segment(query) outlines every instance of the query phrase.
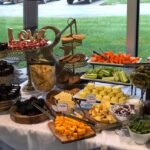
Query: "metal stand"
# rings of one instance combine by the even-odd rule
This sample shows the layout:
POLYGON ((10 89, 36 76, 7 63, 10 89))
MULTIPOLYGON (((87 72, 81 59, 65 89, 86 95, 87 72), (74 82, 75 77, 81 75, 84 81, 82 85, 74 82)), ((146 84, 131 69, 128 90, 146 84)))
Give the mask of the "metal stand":
MULTIPOLYGON (((64 44, 63 42, 62 45, 60 48, 64 50, 64 55, 67 55, 71 53, 71 55, 74 55, 74 50, 76 47, 81 45, 82 44, 82 40, 81 42, 73 41, 75 40, 71 41, 67 43, 64 44)), ((76 20, 72 18, 70 18, 67 20, 67 24, 69 24, 60 32, 61 36, 67 29, 70 29, 70 32, 68 36, 73 37, 71 36, 75 33, 76 34, 78 33, 76 20)), ((72 69, 73 74, 75 74, 75 68, 79 68, 75 66, 77 65, 75 64, 71 64, 73 65, 65 65, 65 68, 70 69, 72 69)))
POLYGON ((147 89, 146 92, 146 100, 150 100, 150 89, 147 89))
POLYGON ((30 91, 34 91, 35 90, 33 86, 31 81, 30 68, 29 61, 30 63, 30 57, 29 59, 30 53, 29 55, 26 51, 25 53, 27 65, 27 72, 28 80, 27 84, 23 87, 23 91, 25 92, 30 91))

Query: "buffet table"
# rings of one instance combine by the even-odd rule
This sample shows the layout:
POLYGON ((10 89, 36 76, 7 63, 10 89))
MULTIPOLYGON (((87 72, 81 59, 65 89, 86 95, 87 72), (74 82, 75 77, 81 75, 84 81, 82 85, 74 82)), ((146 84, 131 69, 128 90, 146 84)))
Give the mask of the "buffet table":
MULTIPOLYGON (((146 145, 137 145, 134 141, 133 142, 129 136, 130 135, 124 136, 118 136, 115 132, 114 130, 104 131, 103 131, 95 136, 95 137, 70 143, 68 144, 63 144, 57 140, 50 130, 47 125, 48 121, 46 121, 42 123, 29 125, 23 124, 19 124, 12 121, 8 112, 4 112, 0 114, 0 142, 0 149, 3 150, 7 150, 6 146, 2 144, 2 142, 9 146, 8 150, 38 150, 47 150, 51 149, 60 150, 91 150, 100 147, 104 147, 104 149, 112 149, 139 150, 149 150, 150 148, 150 142, 146 145)), ((22 92, 22 97, 27 97, 31 94, 27 94, 22 92)), ((125 92, 129 92, 130 88, 125 87, 124 90, 125 92)), ((22 86, 27 83, 25 82, 20 86, 24 87, 22 86)), ((35 95, 38 93, 33 93, 30 95, 35 95)))
MULTIPOLYGON (((10 118, 9 114, 5 113, 0 115, 0 140, 7 144, 16 150, 47 150, 51 149, 60 150, 90 150, 98 147, 105 146, 110 149, 115 149, 136 150, 149 150, 150 148, 150 143, 147 145, 139 145, 135 144, 135 142, 131 140, 131 138, 127 136, 125 137, 121 137, 115 134, 115 131, 103 131, 95 136, 95 137, 84 140, 79 141, 67 144, 61 144, 55 137, 51 132, 47 125, 48 121, 42 123, 29 125, 24 125, 13 122, 10 118)), ((0 150, 1 148, 2 144, 1 146, 0 144, 0 150)))

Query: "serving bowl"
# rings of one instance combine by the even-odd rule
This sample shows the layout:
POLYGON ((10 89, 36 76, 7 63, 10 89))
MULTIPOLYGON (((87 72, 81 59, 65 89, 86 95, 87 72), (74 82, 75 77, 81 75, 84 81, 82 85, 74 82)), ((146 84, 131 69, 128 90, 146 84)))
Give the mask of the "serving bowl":
POLYGON ((135 115, 135 110, 130 106, 132 105, 124 104, 114 104, 116 105, 111 105, 110 110, 111 113, 115 116, 118 121, 123 123, 128 122, 129 119, 134 115, 135 115))
POLYGON ((128 126, 128 129, 131 137, 135 142, 136 143, 141 145, 147 143, 149 140, 150 142, 150 133, 142 134, 133 132, 128 126))

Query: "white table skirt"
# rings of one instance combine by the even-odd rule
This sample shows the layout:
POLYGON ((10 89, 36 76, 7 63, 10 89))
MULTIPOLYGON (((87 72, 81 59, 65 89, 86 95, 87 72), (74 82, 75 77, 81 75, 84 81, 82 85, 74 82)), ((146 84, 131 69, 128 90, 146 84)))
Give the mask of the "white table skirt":
POLYGON ((5 115, 1 115, 0 118, 0 140, 11 146, 13 148, 17 150, 50 150, 51 148, 55 150, 74 150, 81 149, 86 150, 91 149, 98 146, 96 145, 99 142, 97 141, 96 143, 97 138, 96 137, 84 140, 78 142, 74 142, 69 144, 61 144, 54 136, 51 132, 47 125, 48 121, 42 123, 29 125, 24 125, 13 122, 8 114, 5 115))
POLYGON ((0 140, 7 144, 16 150, 68 150, 89 150, 103 145, 113 149, 130 150, 149 150, 150 148, 150 142, 146 145, 137 145, 133 140, 132 142, 131 138, 126 136, 122 137, 116 135, 114 131, 103 131, 96 136, 92 138, 87 139, 71 143, 65 144, 60 143, 55 137, 50 130, 47 125, 48 121, 42 123, 29 125, 25 125, 16 123, 11 120, 9 114, 3 114, 1 115, 0 116, 0 140))
MULTIPOLYGON (((29 125, 19 124, 14 122, 10 119, 10 115, 7 113, 1 113, 0 116, 0 140, 16 150, 88 150, 99 147, 104 146, 108 147, 110 149, 117 150, 115 149, 128 150, 150 150, 150 142, 149 145, 138 145, 133 141, 132 141, 130 137, 121 137, 117 135, 116 135, 114 131, 103 131, 95 136, 95 137, 79 141, 66 144, 63 144, 57 140, 50 130, 47 125, 48 121, 42 123, 29 125)), ((38 92, 24 93, 21 89, 22 97, 27 98, 31 96, 39 94, 38 92)), ((130 93, 130 87, 126 87, 122 90, 126 93, 130 93)), ((3 147, 1 143, 0 144, 0 150, 7 150, 1 147, 3 147)), ((26 83, 25 81, 21 86, 25 85, 26 83)))

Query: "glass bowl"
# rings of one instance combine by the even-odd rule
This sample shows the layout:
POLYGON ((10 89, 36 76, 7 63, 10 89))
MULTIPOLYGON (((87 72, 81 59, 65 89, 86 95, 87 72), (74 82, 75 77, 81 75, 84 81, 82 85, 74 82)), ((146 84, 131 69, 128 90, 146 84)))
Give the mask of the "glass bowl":
POLYGON ((116 105, 111 105, 110 110, 110 111, 118 121, 124 123, 124 122, 128 122, 128 121, 134 114, 135 116, 135 112, 136 113, 133 105, 127 104, 114 104, 116 105))
POLYGON ((41 92, 47 92, 51 90, 54 86, 56 82, 55 73, 55 66, 51 65, 43 64, 33 64, 35 65, 31 65, 30 68, 31 81, 35 89, 41 92))

